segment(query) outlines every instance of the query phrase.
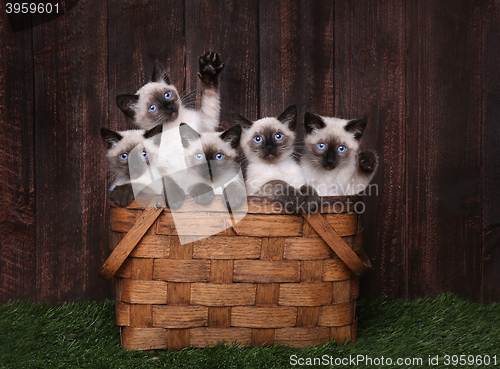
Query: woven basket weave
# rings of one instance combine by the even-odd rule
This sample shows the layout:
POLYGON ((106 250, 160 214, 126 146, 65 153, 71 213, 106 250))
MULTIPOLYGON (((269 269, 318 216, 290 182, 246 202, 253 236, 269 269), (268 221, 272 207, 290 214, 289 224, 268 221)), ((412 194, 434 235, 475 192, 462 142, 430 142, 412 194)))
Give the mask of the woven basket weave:
MULTIPOLYGON (((361 232, 357 215, 352 208, 358 197, 341 197, 328 201, 336 205, 311 218, 301 215, 287 215, 273 209, 262 199, 251 198, 247 215, 244 219, 218 234, 183 245, 179 241, 169 208, 144 208, 134 203, 125 208, 111 206, 111 247, 114 251, 99 273, 107 279, 113 277, 113 287, 116 299, 116 320, 121 329, 122 348, 141 350, 166 348, 175 350, 187 347, 202 347, 224 340, 229 343, 236 341, 248 345, 283 344, 299 347, 319 344, 333 339, 339 341, 356 341, 355 301, 358 296, 359 276, 350 269, 360 273, 370 264, 361 248, 361 232), (342 246, 337 252, 351 268, 332 251, 336 242, 342 246)), ((190 220, 189 212, 195 205, 191 198, 180 208, 190 220)), ((220 202, 220 213, 224 214, 225 209, 220 202)), ((199 224, 192 224, 198 230, 199 224)))

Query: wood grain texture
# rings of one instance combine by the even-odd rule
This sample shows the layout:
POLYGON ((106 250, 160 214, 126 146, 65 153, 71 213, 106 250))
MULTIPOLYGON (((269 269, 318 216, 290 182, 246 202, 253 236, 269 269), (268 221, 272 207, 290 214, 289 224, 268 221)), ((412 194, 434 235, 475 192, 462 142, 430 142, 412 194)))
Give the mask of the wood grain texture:
POLYGON ((259 1, 260 23, 260 117, 271 116, 277 116, 283 112, 287 106, 296 103, 298 110, 298 119, 297 130, 300 134, 304 132, 303 123, 303 116, 306 111, 312 111, 324 114, 333 110, 334 97, 333 92, 333 64, 330 56, 334 54, 333 23, 333 3, 329 1, 323 1, 305 2, 297 0, 288 0, 279 2, 259 1))
POLYGON ((153 269, 154 259, 150 258, 132 258, 131 269, 131 279, 153 280, 153 269))
POLYGON ((181 350, 182 348, 189 347, 190 337, 190 329, 167 329, 167 347, 171 350, 181 350))
POLYGON ((34 94, 32 32, 29 24, 25 24, 28 30, 12 33, 4 3, 0 7, 0 42, 2 50, 0 60, 0 135, 1 142, 0 153, 3 159, 0 163, 0 201, 2 205, 0 212, 0 303, 18 299, 36 300, 36 241, 35 176, 34 119, 34 94))
POLYGON ((479 2, 457 2, 451 12, 448 5, 439 1, 407 2, 406 14, 408 47, 407 84, 408 118, 406 132, 408 230, 407 234, 408 246, 408 297, 412 298, 433 295, 446 291, 468 295, 479 301, 481 292, 481 189, 480 180, 482 103, 481 98, 481 15, 479 2), (445 270, 452 272, 453 278, 445 270))
POLYGON ((318 306, 331 303, 332 299, 332 284, 327 282, 328 283, 284 283, 280 285, 280 291, 278 305, 287 306, 318 306))
POLYGON ((173 282, 200 282, 209 280, 210 272, 210 260, 183 260, 161 259, 154 259, 154 280, 161 280, 173 282))
POLYGON ((336 256, 331 248, 320 238, 289 237, 285 239, 283 258, 291 260, 306 260, 327 259, 336 256))
POLYGON ((234 260, 234 267, 233 282, 265 283, 298 282, 300 279, 300 261, 268 260, 234 260))
POLYGON ((232 307, 220 306, 212 306, 208 308, 208 327, 231 327, 231 315, 232 307))
POLYGON ((210 260, 210 274, 209 278, 210 282, 217 283, 233 283, 234 265, 234 260, 210 260))
POLYGON ((320 308, 317 306, 310 306, 305 307, 301 306, 298 307, 296 323, 296 327, 314 327, 318 326, 320 308))
POLYGON ((405 66, 407 62, 405 54, 406 2, 389 0, 371 1, 335 1, 334 19, 335 50, 334 55, 335 77, 335 104, 334 115, 349 119, 368 117, 368 124, 361 141, 361 146, 366 149, 376 150, 379 157, 379 167, 372 183, 377 184, 363 200, 367 208, 363 215, 363 227, 365 231, 364 246, 372 259, 373 270, 365 280, 363 295, 373 297, 385 294, 404 296, 406 289, 406 214, 408 210, 406 206, 405 178, 406 174, 405 144, 407 136, 405 128, 406 102, 415 103, 406 96, 405 66))
POLYGON ((195 305, 216 306, 252 305, 255 303, 256 285, 249 283, 227 284, 205 283, 191 283, 191 304, 195 305))
POLYGON ((98 273, 102 277, 108 280, 112 277, 121 266, 125 260, 136 246, 144 235, 162 212, 162 209, 154 208, 147 208, 137 220, 132 228, 112 252, 111 254, 102 266, 98 273))
POLYGON ((153 305, 149 304, 130 304, 130 326, 137 327, 142 327, 144 328, 153 327, 153 305))
POLYGON ((98 280, 97 271, 106 258, 108 238, 103 236, 108 232, 106 220, 106 191, 104 171, 105 164, 99 130, 108 117, 107 50, 107 3, 83 0, 70 12, 33 29, 33 42, 35 113, 35 152, 38 159, 36 166, 36 233, 37 283, 36 298, 40 301, 65 301, 101 299, 109 295, 109 285, 98 280))
POLYGON ((116 323, 119 326, 130 326, 130 304, 119 301, 115 301, 115 305, 116 323))
POLYGON ((259 257, 261 253, 261 239, 253 237, 241 237, 228 237, 206 238, 197 241, 194 245, 193 258, 220 259, 255 259, 259 257))
POLYGON ((354 274, 340 259, 336 258, 337 259, 323 260, 322 279, 325 281, 339 281, 348 279, 353 278, 354 274))
POLYGON ((368 260, 361 260, 352 249, 345 242, 327 220, 321 214, 317 213, 308 214, 302 213, 304 218, 320 235, 323 239, 332 249, 339 258, 356 274, 362 274, 371 267, 368 260))
POLYGON ((353 322, 355 317, 355 305, 354 301, 347 302, 320 307, 319 318, 318 324, 321 326, 326 326, 330 327, 335 326, 344 326, 353 322))
POLYGON ((162 281, 132 280, 134 279, 122 279, 120 283, 121 285, 121 300, 128 303, 137 304, 167 304, 167 283, 162 281))
POLYGON ((188 328, 193 327, 206 326, 208 322, 208 307, 194 306, 181 306, 159 305, 154 305, 152 310, 153 314, 153 327, 174 328, 188 328))
POLYGON ((263 283, 257 285, 255 303, 256 306, 261 306, 278 305, 279 298, 280 294, 280 283, 263 283))
POLYGON ((167 346, 167 330, 162 328, 145 328, 125 327, 121 327, 121 336, 122 348, 130 350, 146 350, 166 348, 167 346))
POLYGON ((163 235, 147 235, 154 227, 154 223, 153 225, 146 233, 141 239, 130 255, 131 257, 142 258, 168 258, 170 254, 170 237, 163 235))
POLYGON ((300 217, 292 215, 266 215, 248 214, 243 220, 234 225, 234 229, 238 235, 248 236, 269 237, 301 236, 302 232, 303 221, 300 217))
POLYGON ((482 175, 481 179, 482 187, 483 258, 482 265, 483 274, 482 301, 489 303, 500 300, 500 287, 498 282, 500 278, 500 211, 500 194, 499 190, 500 186, 500 151, 498 143, 500 142, 500 132, 498 128, 498 118, 500 114, 500 72, 498 66, 498 56, 500 52, 500 35, 498 31, 498 25, 500 21, 500 3, 496 1, 486 1, 483 8, 482 49, 483 103, 482 168, 482 175))
POLYGON ((296 325, 297 313, 297 307, 269 307, 247 306, 236 306, 232 308, 231 315, 231 325, 237 327, 262 328, 262 327, 271 328, 275 328, 290 327, 296 325))
POLYGON ((131 122, 120 110, 116 105, 116 95, 125 93, 133 94, 143 85, 150 81, 155 59, 158 59, 167 70, 169 76, 181 95, 185 92, 184 80, 185 70, 185 55, 183 38, 184 32, 184 0, 169 1, 168 3, 133 3, 123 0, 109 4, 108 29, 109 59, 109 93, 108 97, 109 111, 109 124, 108 128, 121 130, 137 128, 131 122))
POLYGON ((321 282, 323 279, 323 260, 304 260, 300 262, 300 282, 321 282))
POLYGON ((252 330, 252 340, 251 342, 252 346, 260 346, 264 345, 266 346, 270 346, 274 345, 274 343, 275 329, 269 328, 255 328, 253 329, 252 330))

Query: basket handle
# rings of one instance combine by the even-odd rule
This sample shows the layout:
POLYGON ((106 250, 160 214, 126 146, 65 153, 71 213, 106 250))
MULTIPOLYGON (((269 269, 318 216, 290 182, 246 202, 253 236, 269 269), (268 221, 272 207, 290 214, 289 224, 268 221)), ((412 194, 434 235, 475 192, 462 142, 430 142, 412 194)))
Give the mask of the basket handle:
POLYGON ((301 214, 304 218, 339 257, 349 268, 353 273, 360 275, 362 274, 372 267, 370 260, 364 252, 361 252, 359 256, 352 250, 338 234, 335 230, 325 219, 320 213, 311 213, 309 214, 301 211, 301 214))
POLYGON ((121 266, 125 260, 133 250, 137 244, 158 217, 163 210, 163 208, 147 207, 133 226, 115 248, 101 268, 98 273, 99 276, 107 280, 111 279, 121 266))

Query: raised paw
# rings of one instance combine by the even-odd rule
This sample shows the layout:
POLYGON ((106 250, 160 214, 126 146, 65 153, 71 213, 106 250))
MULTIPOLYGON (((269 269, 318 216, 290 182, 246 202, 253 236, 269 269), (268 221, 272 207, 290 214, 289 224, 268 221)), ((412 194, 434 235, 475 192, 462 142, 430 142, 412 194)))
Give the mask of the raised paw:
POLYGON ((134 199, 134 194, 132 185, 129 183, 123 185, 117 186, 112 189, 109 194, 110 199, 117 205, 121 207, 128 206, 134 199))
POLYGON ((225 64, 221 60, 220 55, 211 51, 207 51, 204 55, 200 56, 199 61, 199 70, 198 75, 204 85, 209 86, 217 86, 218 82, 218 76, 225 64))
POLYGON ((365 172, 366 173, 371 173, 375 171, 377 167, 378 161, 376 154, 372 151, 366 150, 365 151, 361 151, 358 156, 359 168, 360 166, 361 171, 365 172))
POLYGON ((203 183, 201 183, 194 185, 190 190, 190 194, 194 199, 197 204, 202 205, 208 205, 212 202, 214 197, 214 193, 212 187, 208 185, 203 183))

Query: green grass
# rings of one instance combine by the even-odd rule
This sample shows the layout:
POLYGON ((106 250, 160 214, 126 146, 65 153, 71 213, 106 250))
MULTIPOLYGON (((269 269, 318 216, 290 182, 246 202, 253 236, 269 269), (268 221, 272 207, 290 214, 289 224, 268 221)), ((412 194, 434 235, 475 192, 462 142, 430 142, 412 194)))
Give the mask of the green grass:
POLYGON ((500 304, 482 305, 469 302, 450 294, 444 294, 437 297, 410 301, 383 298, 369 302, 362 300, 358 301, 357 315, 359 319, 357 343, 342 345, 332 343, 300 349, 281 346, 249 348, 236 345, 219 345, 202 349, 187 349, 177 352, 162 350, 151 352, 123 351, 120 346, 119 331, 114 321, 114 301, 64 304, 59 306, 14 302, 0 306, 0 368, 154 368, 158 367, 175 368, 265 368, 392 367, 434 367, 451 368, 475 367, 466 362, 480 355, 490 355, 492 368, 496 354, 496 367, 500 367, 500 304), (323 358, 343 360, 348 365, 298 365, 300 360, 323 358), (445 355, 465 355, 466 365, 451 365, 445 365, 445 355), (414 358, 422 359, 422 365, 398 365, 396 359, 414 358), (373 359, 372 366, 361 361, 348 363, 349 357, 356 359, 359 355, 373 359), (428 365, 429 358, 439 356, 439 365, 428 365), (291 355, 296 355, 297 366, 291 365, 291 355), (384 365, 375 365, 384 356, 384 365), (387 365, 387 358, 392 359, 392 365, 387 365))

